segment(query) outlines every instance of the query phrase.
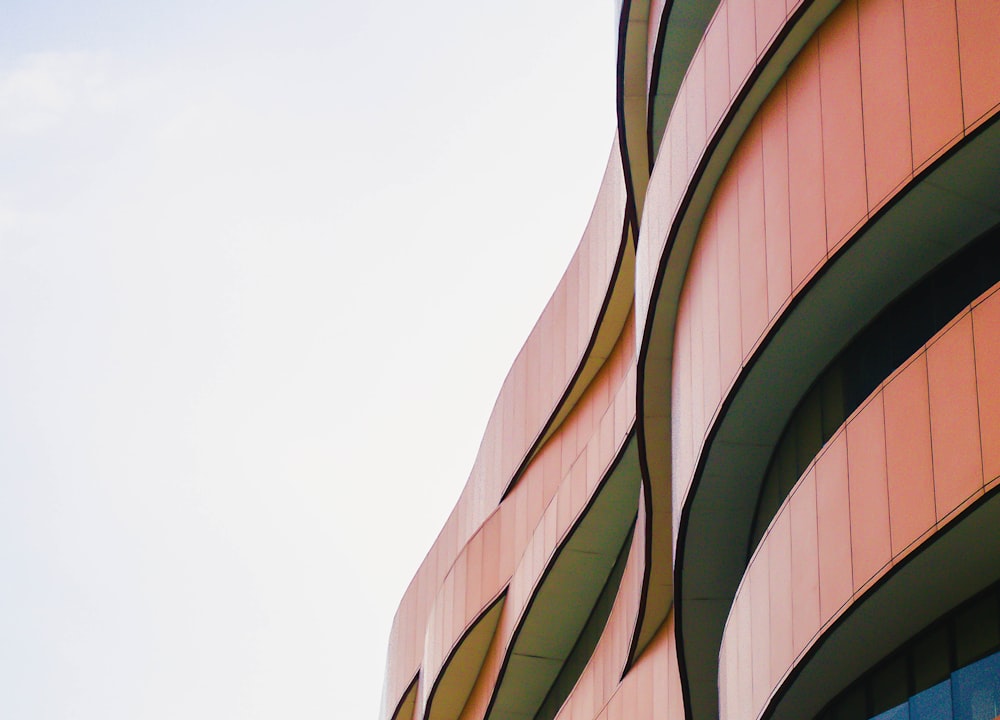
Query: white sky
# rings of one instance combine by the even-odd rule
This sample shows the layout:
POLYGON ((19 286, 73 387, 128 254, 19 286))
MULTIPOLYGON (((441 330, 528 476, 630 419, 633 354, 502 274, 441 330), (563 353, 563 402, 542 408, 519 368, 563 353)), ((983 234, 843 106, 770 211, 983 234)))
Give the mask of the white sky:
POLYGON ((590 213, 614 132, 614 0, 384 2, 219 0, 5 0, 0 11, 0 717, 18 719, 374 718, 378 709, 389 625, 398 600, 464 484, 501 380, 572 254, 590 213))

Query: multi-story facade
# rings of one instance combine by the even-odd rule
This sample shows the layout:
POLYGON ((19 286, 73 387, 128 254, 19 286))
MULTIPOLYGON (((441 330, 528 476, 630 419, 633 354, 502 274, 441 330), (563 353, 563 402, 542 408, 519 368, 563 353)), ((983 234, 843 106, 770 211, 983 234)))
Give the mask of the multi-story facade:
POLYGON ((503 384, 465 490, 402 600, 391 635, 381 720, 633 719, 884 718, 991 720, 1000 716, 1000 127, 1000 4, 995 0, 625 0, 618 6, 618 132, 589 225, 576 254, 503 384))

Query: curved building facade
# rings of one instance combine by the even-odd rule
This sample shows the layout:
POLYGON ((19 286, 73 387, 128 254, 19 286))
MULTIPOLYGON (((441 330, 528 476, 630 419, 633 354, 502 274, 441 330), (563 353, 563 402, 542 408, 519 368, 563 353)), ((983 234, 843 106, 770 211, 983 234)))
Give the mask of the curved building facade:
POLYGON ((618 3, 618 130, 592 216, 574 257, 504 382, 463 494, 400 602, 391 635, 380 720, 690 720, 1000 718, 1000 122, 1000 4, 993 0, 625 0, 618 3))

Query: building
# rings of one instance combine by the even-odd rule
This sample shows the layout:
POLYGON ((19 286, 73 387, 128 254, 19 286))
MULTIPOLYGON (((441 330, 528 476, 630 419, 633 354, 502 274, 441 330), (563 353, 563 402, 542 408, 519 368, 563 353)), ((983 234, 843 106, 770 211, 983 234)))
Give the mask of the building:
POLYGON ((993 0, 625 0, 619 4, 618 131, 593 213, 579 248, 501 389, 466 488, 400 604, 390 643, 381 720, 645 719, 878 718, 1000 718, 1000 128, 1000 4, 993 0))

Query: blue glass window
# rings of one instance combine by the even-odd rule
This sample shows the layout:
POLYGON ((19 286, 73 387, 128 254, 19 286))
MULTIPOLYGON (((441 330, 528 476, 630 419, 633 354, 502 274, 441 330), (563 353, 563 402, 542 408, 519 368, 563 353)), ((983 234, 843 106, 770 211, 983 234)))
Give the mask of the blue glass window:
POLYGON ((844 689, 817 717, 826 720, 1000 720, 1000 582, 965 602, 916 635, 844 689))
POLYGON ((951 680, 946 680, 912 697, 909 702, 910 720, 952 720, 952 703, 951 680))
POLYGON ((871 720, 910 720, 910 715, 908 703, 903 703, 876 716, 871 720))
POLYGON ((994 720, 1000 716, 1000 652, 954 672, 951 679, 954 704, 954 720, 994 720))

